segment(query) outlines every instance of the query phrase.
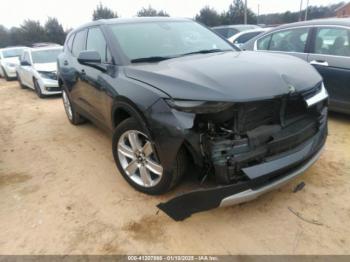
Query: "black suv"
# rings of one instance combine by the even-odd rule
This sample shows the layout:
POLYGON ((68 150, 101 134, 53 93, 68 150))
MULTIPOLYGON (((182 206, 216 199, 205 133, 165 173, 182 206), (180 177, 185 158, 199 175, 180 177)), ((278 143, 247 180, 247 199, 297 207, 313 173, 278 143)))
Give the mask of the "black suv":
POLYGON ((63 89, 63 102, 69 121, 74 125, 82 123, 87 119, 113 132, 112 149, 117 167, 126 180, 138 190, 150 194, 158 194, 166 192, 179 183, 188 165, 197 166, 203 176, 213 176, 221 186, 188 193, 160 206, 178 220, 200 210, 247 201, 267 191, 277 187, 306 170, 319 156, 326 139, 327 129, 327 94, 320 76, 313 67, 299 59, 282 55, 241 52, 207 28, 191 20, 167 18, 135 18, 102 20, 87 24, 73 31, 68 35, 63 52, 58 58, 59 82, 63 89))

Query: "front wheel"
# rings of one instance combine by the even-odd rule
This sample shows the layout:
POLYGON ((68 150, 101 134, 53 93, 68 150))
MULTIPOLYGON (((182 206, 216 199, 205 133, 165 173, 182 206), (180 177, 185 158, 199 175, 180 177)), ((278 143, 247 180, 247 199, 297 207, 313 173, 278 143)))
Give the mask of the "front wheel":
POLYGON ((163 169, 163 167, 152 146, 152 142, 140 125, 134 118, 128 118, 118 125, 113 134, 113 153, 116 164, 120 172, 129 184, 139 191, 152 195, 164 193, 168 191, 178 183, 184 172, 186 165, 186 159, 185 152, 182 148, 178 153, 174 167, 170 172, 163 169))
POLYGON ((44 95, 43 95, 39 84, 37 80, 35 79, 33 79, 34 88, 38 97, 40 98, 44 98, 46 96, 44 95))

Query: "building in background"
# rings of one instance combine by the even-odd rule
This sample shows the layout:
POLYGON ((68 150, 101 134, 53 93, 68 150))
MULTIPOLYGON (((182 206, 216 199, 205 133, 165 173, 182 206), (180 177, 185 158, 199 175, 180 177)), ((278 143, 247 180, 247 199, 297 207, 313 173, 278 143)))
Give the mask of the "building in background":
POLYGON ((341 18, 350 17, 350 2, 342 6, 337 9, 336 10, 336 17, 341 18))

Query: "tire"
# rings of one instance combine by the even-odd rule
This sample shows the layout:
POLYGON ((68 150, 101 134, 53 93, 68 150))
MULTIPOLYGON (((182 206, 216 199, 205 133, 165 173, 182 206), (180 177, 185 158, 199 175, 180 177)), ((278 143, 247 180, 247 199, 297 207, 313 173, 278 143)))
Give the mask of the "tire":
POLYGON ((62 98, 64 107, 67 117, 71 124, 75 125, 79 125, 85 123, 86 121, 86 119, 81 116, 76 110, 71 102, 70 98, 69 98, 68 94, 64 88, 62 88, 62 98))
POLYGON ((40 87, 37 80, 35 79, 33 79, 33 82, 36 93, 39 98, 43 98, 46 96, 44 95, 43 95, 40 87))
POLYGON ((18 81, 20 85, 21 89, 26 89, 27 88, 22 82, 20 77, 18 73, 16 73, 18 81))
POLYGON ((127 182, 138 191, 151 195, 159 195, 167 192, 179 183, 186 169, 187 163, 187 157, 185 149, 181 148, 178 153, 175 161, 173 170, 169 171, 164 170, 158 160, 156 153, 153 149, 151 140, 147 137, 146 133, 137 121, 133 118, 128 118, 118 125, 115 130, 113 136, 112 149, 115 162, 119 171, 127 182), (134 136, 136 135, 141 153, 134 150, 129 140, 130 136, 128 135, 134 136), (148 178, 149 179, 143 179, 141 175, 146 173, 148 178), (138 153, 142 157, 137 157, 138 153), (160 170, 163 170, 159 176, 160 170), (158 174, 153 172, 154 169, 158 174), (137 171, 129 171, 135 169, 137 171), (128 167, 130 170, 126 171, 128 167), (127 175, 131 173, 133 175, 127 175))

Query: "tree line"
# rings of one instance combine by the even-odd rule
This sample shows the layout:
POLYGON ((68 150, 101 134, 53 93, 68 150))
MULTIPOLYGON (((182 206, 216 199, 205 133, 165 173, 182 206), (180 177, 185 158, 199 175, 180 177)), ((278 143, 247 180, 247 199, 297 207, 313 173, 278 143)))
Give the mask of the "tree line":
MULTIPOLYGON (((219 13, 213 8, 208 6, 203 7, 196 16, 195 19, 200 22, 208 26, 215 26, 233 24, 242 24, 244 20, 244 0, 234 0, 229 6, 227 11, 219 13)), ((275 13, 256 16, 258 15, 248 8, 247 13, 248 24, 253 24, 278 25, 288 23, 296 22, 304 19, 306 10, 305 9, 300 13, 299 11, 293 12, 288 11, 281 13, 275 13)), ((308 15, 307 14, 308 20, 321 18, 334 17, 335 15, 335 10, 344 4, 344 2, 339 3, 326 6, 309 6, 307 11, 308 15)))
MULTIPOLYGON (((57 18, 49 17, 44 25, 37 21, 29 19, 25 20, 19 27, 13 27, 8 29, 0 24, 0 47, 23 45, 30 46, 35 43, 42 42, 50 42, 59 44, 63 44, 66 36, 70 29, 65 30, 57 18)), ((226 10, 219 14, 214 8, 207 6, 203 7, 193 19, 208 26, 214 26, 232 24, 242 24, 244 20, 244 0, 233 0, 226 10)), ((248 8, 247 13, 247 20, 249 24, 258 24, 274 25, 295 22, 304 17, 306 9, 302 11, 301 16, 299 12, 290 12, 276 13, 257 16, 252 10, 248 8)), ((345 3, 341 2, 340 3, 326 6, 310 6, 308 9, 308 19, 331 17, 335 15, 335 10, 345 3)), ((118 18, 118 13, 100 3, 93 11, 92 16, 92 20, 118 18)), ((170 16, 165 10, 157 10, 149 6, 143 8, 136 13, 136 16, 142 17, 153 16, 170 16)))

